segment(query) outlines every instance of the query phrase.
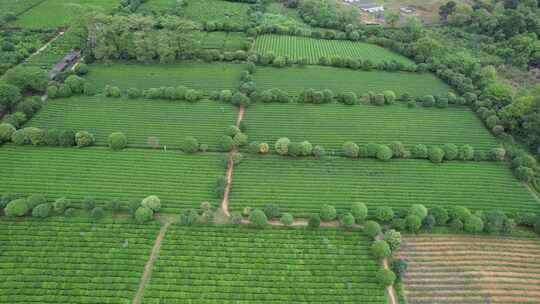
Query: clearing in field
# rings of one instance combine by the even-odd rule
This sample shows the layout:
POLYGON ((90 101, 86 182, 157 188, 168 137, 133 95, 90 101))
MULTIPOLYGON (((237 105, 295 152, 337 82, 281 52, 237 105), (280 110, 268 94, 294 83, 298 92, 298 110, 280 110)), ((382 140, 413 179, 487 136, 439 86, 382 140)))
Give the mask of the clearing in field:
POLYGON ((55 28, 69 25, 72 19, 76 16, 76 12, 71 8, 74 7, 81 6, 95 8, 108 12, 112 11, 114 8, 118 7, 120 0, 45 0, 38 5, 27 11, 18 17, 16 21, 11 25, 26 28, 38 29, 49 28, 55 28))
POLYGON ((270 203, 278 204, 283 211, 290 211, 296 216, 306 216, 318 212, 323 204, 334 205, 340 213, 349 210, 352 202, 365 202, 372 211, 379 206, 388 206, 398 208, 407 208, 413 204, 424 204, 428 207, 439 206, 445 207, 461 206, 476 210, 491 210, 498 209, 509 212, 540 212, 540 204, 525 187, 512 174, 506 163, 484 162, 464 162, 456 161, 440 164, 434 164, 426 160, 394 160, 387 162, 370 159, 353 160, 342 158, 330 158, 323 160, 305 159, 293 159, 276 156, 266 156, 262 157, 250 156, 234 169, 234 176, 230 199, 232 210, 241 210, 245 207, 262 207, 270 203))
POLYGON ((2 218, 0 222, 1 231, 0 242, 2 249, 0 263, 0 272, 2 276, 0 283, 1 303, 129 303, 138 288, 139 281, 159 227, 156 222, 141 226, 127 219, 110 219, 97 223, 81 218, 68 219, 64 218, 57 218, 42 220, 27 218, 21 221, 2 218))
POLYGON ((213 90, 233 89, 239 87, 240 83, 240 74, 245 68, 244 64, 211 63, 185 62, 186 63, 170 64, 165 65, 157 64, 147 65, 123 63, 115 63, 110 65, 102 64, 95 64, 90 66, 90 71, 86 78, 96 85, 99 90, 103 89, 106 85, 117 86, 124 90, 132 87, 141 89, 156 88, 167 86, 178 86, 182 85, 192 89, 202 90, 206 92, 213 90))
POLYGON ((262 90, 277 88, 283 89, 291 94, 298 94, 302 91, 310 88, 318 90, 329 89, 335 93, 350 92, 354 92, 357 94, 365 94, 371 91, 377 93, 387 90, 393 90, 398 96, 404 93, 407 93, 413 96, 434 95, 444 94, 452 90, 449 86, 432 74, 426 73, 421 74, 417 73, 377 71, 357 71, 340 68, 316 66, 307 66, 305 67, 277 68, 269 67, 258 67, 253 78, 257 85, 257 89, 262 90))
POLYGON ((300 229, 277 229, 255 230, 244 228, 202 227, 187 227, 171 226, 162 244, 159 258, 154 266, 151 279, 144 292, 143 304, 158 303, 164 301, 178 303, 260 303, 264 302, 281 303, 357 303, 360 298, 362 303, 382 304, 387 302, 384 289, 377 284, 375 275, 380 266, 370 256, 369 248, 372 242, 357 231, 353 232, 331 229, 323 229, 311 231, 300 229))
POLYGON ((409 303, 536 303, 540 297, 540 242, 536 239, 517 239, 498 237, 439 235, 423 235, 421 236, 405 236, 397 256, 408 261, 408 270, 404 282, 405 294, 409 303))
POLYGON ((251 4, 221 0, 188 0, 188 3, 184 10, 184 16, 195 21, 204 22, 225 23, 240 26, 246 26, 248 22, 248 11, 251 4))
POLYGON ((46 129, 68 129, 89 131, 95 135, 97 145, 106 146, 108 137, 110 133, 119 131, 125 133, 129 140, 129 147, 156 147, 179 148, 185 137, 190 136, 196 137, 200 144, 207 144, 211 150, 217 150, 219 140, 227 127, 234 124, 236 119, 237 108, 227 103, 205 100, 194 103, 159 100, 146 100, 116 99, 99 96, 89 97, 79 96, 66 99, 50 100, 32 119, 28 125, 46 129))
POLYGON ((328 150, 341 151, 344 142, 351 141, 361 144, 373 143, 388 144, 394 141, 399 141, 409 148, 417 144, 434 145, 442 145, 448 143, 452 143, 460 145, 469 144, 479 150, 486 150, 498 146, 497 141, 487 130, 479 119, 467 107, 450 107, 446 109, 420 107, 410 108, 403 104, 398 104, 390 106, 379 106, 367 105, 349 106, 337 103, 313 105, 293 103, 283 104, 274 103, 268 104, 258 103, 248 107, 244 120, 249 129, 250 139, 262 142, 274 143, 279 137, 287 137, 293 141, 309 140, 313 145, 321 145, 328 150))
POLYGON ((8 145, 0 148, 0 162, 3 166, 0 178, 0 193, 9 192, 25 194, 45 194, 50 201, 60 197, 65 197, 79 203, 87 196, 91 196, 100 202, 107 202, 113 199, 117 199, 124 203, 131 199, 141 199, 149 195, 158 195, 162 201, 162 212, 178 213, 181 208, 194 208, 204 201, 209 201, 217 204, 214 192, 216 178, 223 174, 222 157, 213 155, 185 155, 175 152, 130 149, 118 152, 99 147, 80 149, 73 148, 19 147, 8 145))
POLYGON ((374 63, 378 63, 395 60, 404 64, 412 64, 413 62, 405 57, 381 47, 371 44, 346 40, 333 40, 317 39, 306 37, 287 36, 279 35, 265 35, 256 37, 255 50, 261 53, 273 53, 278 56, 286 56, 291 59, 296 60, 306 58, 310 64, 317 64, 322 56, 329 59, 333 57, 340 57, 359 58, 363 60, 370 60, 374 63))

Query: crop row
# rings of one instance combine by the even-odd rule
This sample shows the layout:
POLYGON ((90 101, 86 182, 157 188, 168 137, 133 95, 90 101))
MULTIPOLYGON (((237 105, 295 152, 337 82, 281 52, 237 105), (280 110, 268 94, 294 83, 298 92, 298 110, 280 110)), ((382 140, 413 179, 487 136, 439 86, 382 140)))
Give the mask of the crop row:
POLYGON ((0 282, 1 303, 124 303, 131 300, 136 290, 159 226, 157 223, 141 226, 124 219, 107 220, 97 224, 81 218, 65 219, 59 218, 44 220, 25 219, 24 221, 4 219, 0 220, 2 250, 0 262, 0 271, 2 275, 0 282))
POLYGON ((292 141, 298 142, 308 140, 315 145, 322 145, 327 151, 331 149, 340 152, 344 142, 351 141, 361 144, 374 143, 387 144, 394 141, 400 141, 409 148, 416 144, 433 145, 442 145, 446 143, 452 143, 460 145, 471 144, 475 149, 485 151, 498 145, 495 139, 469 109, 462 107, 452 107, 445 109, 419 107, 410 109, 401 104, 382 107, 366 105, 350 106, 335 103, 318 105, 293 103, 281 104, 272 103, 266 104, 257 103, 247 109, 244 121, 249 128, 248 133, 251 140, 273 144, 279 137, 287 137, 292 141))
POLYGON ((182 85, 193 89, 207 91, 213 90, 234 89, 240 85, 240 74, 245 69, 245 65, 241 64, 210 63, 191 63, 185 62, 181 64, 175 64, 163 65, 157 64, 149 65, 118 63, 112 65, 96 64, 91 66, 90 71, 86 78, 94 84, 98 89, 102 89, 107 85, 116 86, 122 89, 134 88, 143 89, 182 85))
POLYGON ((204 201, 215 203, 213 193, 216 177, 223 174, 222 158, 218 156, 204 155, 183 155, 173 152, 145 150, 130 150, 115 152, 105 148, 71 149, 38 147, 40 148, 5 146, 1 148, 0 161, 3 165, 2 175, 0 175, 0 192, 12 192, 26 194, 45 194, 49 200, 65 197, 79 203, 88 195, 99 201, 108 201, 115 199, 125 202, 131 199, 141 199, 149 195, 158 195, 161 199, 163 212, 178 212, 182 208, 194 208, 204 201))
POLYGON ((145 289, 143 303, 157 303, 161 300, 176 302, 205 301, 225 303, 321 303, 325 302, 354 303, 361 299, 363 303, 386 303, 385 290, 377 285, 374 275, 379 267, 369 254, 370 239, 355 232, 318 230, 314 231, 275 229, 256 231, 244 228, 202 227, 187 227, 172 226, 168 230, 160 251, 160 257, 154 266, 151 278, 145 289))
POLYGON ((331 58, 334 57, 340 57, 359 58, 363 60, 369 60, 374 63, 378 63, 395 60, 404 64, 409 64, 413 63, 407 58, 376 45, 365 43, 346 40, 329 40, 304 37, 277 35, 263 35, 257 37, 255 44, 255 50, 261 53, 273 53, 277 56, 285 56, 292 60, 307 59, 310 64, 314 64, 318 63, 321 57, 331 58))
POLYGON ((537 201, 521 183, 516 180, 505 163, 481 162, 453 162, 437 164, 415 160, 397 160, 386 162, 378 162, 374 160, 352 160, 336 158, 319 161, 308 159, 289 159, 278 157, 262 157, 250 156, 235 168, 230 200, 230 205, 233 210, 241 210, 245 207, 261 207, 271 203, 279 205, 282 210, 290 211, 297 215, 306 215, 318 212, 323 204, 334 205, 340 213, 349 209, 352 202, 364 202, 371 208, 386 206, 397 208, 406 208, 413 204, 424 203, 427 207, 440 206, 462 206, 474 210, 489 210, 498 209, 509 212, 538 212, 540 208, 537 201))
POLYGON ((307 66, 303 67, 278 68, 270 67, 258 67, 253 77, 258 90, 264 90, 278 88, 286 91, 287 93, 296 95, 307 89, 313 89, 318 90, 329 89, 336 93, 353 92, 360 96, 369 92, 381 92, 387 90, 392 90, 399 96, 406 93, 412 96, 437 95, 445 94, 452 90, 449 86, 432 74, 426 73, 421 74, 417 73, 377 71, 358 71, 331 67, 315 66, 307 66))
POLYGON ((238 32, 205 32, 201 35, 205 35, 201 39, 201 47, 204 49, 216 49, 226 51, 233 51, 243 49, 247 42, 247 38, 244 33, 238 32))
POLYGON ((540 295, 540 265, 538 261, 540 257, 540 241, 533 239, 513 239, 465 236, 428 235, 424 236, 405 237, 400 250, 396 255, 408 262, 409 268, 404 280, 406 293, 410 302, 442 303, 473 302, 482 299, 497 303, 536 303, 540 295))
POLYGON ((29 126, 39 127, 45 129, 63 129, 86 130, 95 135, 97 145, 107 145, 107 137, 113 132, 123 132, 128 138, 128 146, 147 147, 159 147, 178 148, 186 136, 195 136, 201 144, 207 144, 212 149, 217 149, 219 140, 227 126, 234 124, 236 117, 236 108, 226 103, 207 101, 202 101, 195 103, 167 101, 161 100, 132 100, 107 98, 102 96, 87 97, 83 96, 78 96, 67 99, 60 99, 49 101, 30 122, 29 126))
POLYGON ((227 23, 244 26, 248 23, 248 12, 250 5, 245 3, 217 0, 189 0, 184 12, 184 16, 193 20, 200 22, 218 22, 227 23))

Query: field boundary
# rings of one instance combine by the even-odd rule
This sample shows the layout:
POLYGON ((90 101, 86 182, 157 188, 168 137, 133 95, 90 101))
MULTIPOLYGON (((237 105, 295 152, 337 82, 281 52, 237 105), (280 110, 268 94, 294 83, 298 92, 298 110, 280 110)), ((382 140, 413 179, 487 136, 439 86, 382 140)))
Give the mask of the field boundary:
MULTIPOLYGON (((221 205, 221 209, 228 218, 230 216, 229 209, 229 199, 230 189, 232 184, 234 167, 234 163, 232 159, 234 155, 238 152, 238 148, 234 148, 229 154, 229 159, 227 163, 226 180, 226 185, 224 191, 223 199, 221 205)), ((245 112, 245 106, 240 106, 236 122, 236 127, 239 127, 244 116, 245 112)))
POLYGON ((141 304, 142 298, 146 285, 150 279, 153 266, 159 255, 160 250, 162 241, 164 238, 168 228, 171 223, 170 221, 166 221, 161 227, 157 236, 156 237, 154 244, 152 248, 151 253, 145 265, 144 270, 139 283, 138 289, 135 295, 132 304, 141 304))

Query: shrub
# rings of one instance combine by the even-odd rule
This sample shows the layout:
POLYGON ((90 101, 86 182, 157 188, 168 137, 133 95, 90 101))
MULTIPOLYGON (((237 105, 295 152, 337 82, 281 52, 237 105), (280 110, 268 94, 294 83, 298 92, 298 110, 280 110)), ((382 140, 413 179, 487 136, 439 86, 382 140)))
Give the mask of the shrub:
POLYGON ((221 151, 226 152, 231 151, 234 147, 234 142, 232 137, 225 135, 224 135, 220 138, 219 143, 219 144, 221 151))
POLYGON ((431 95, 427 95, 421 98, 421 103, 422 101, 423 106, 428 107, 432 107, 435 103, 435 98, 431 95))
POLYGON ((72 130, 63 130, 59 132, 58 137, 58 144, 63 147, 71 147, 75 145, 75 132, 72 130))
POLYGON ((380 146, 376 154, 376 158, 383 161, 387 161, 391 159, 393 155, 392 151, 388 146, 384 145, 380 145, 380 146))
POLYGON ((422 219, 416 215, 408 215, 405 219, 406 223, 406 227, 410 232, 415 233, 419 231, 422 225, 422 219))
POLYGON ((7 142, 11 140, 12 135, 16 130, 14 126, 10 124, 6 123, 1 123, 0 126, 0 143, 5 142, 7 142))
POLYGON ((448 211, 449 217, 452 219, 459 219, 463 222, 467 220, 472 215, 471 213, 467 208, 459 206, 452 206, 454 207, 450 207, 448 211))
POLYGON ((380 234, 381 232, 381 228, 379 224, 377 222, 373 221, 367 221, 364 226, 364 230, 367 235, 372 238, 373 238, 380 234))
POLYGON ((346 228, 350 228, 351 227, 355 224, 355 220, 354 216, 350 213, 344 213, 346 214, 342 215, 340 221, 342 226, 346 228))
POLYGON ((75 138, 76 145, 79 147, 85 147, 93 145, 95 141, 95 139, 94 135, 86 131, 80 131, 76 133, 75 138))
POLYGON ((237 225, 241 224, 243 218, 241 213, 237 211, 235 211, 230 213, 229 222, 229 224, 233 225, 237 225))
POLYGON ((321 223, 321 219, 320 219, 319 215, 316 214, 311 216, 310 217, 308 221, 308 227, 311 228, 319 228, 321 223))
POLYGON ((98 206, 98 207, 93 208, 90 213, 92 218, 97 219, 103 218, 105 214, 105 212, 103 208, 98 206))
POLYGON ((71 201, 63 197, 58 199, 53 203, 53 205, 54 211, 60 214, 65 212, 64 211, 71 205, 71 201))
POLYGON ((355 219, 357 223, 363 223, 367 217, 368 211, 367 207, 364 203, 358 202, 356 202, 352 204, 351 209, 351 213, 355 219))
POLYGON ((452 144, 446 144, 443 146, 444 154, 444 159, 450 161, 456 159, 458 155, 458 148, 456 145, 452 144))
POLYGON ((225 134, 231 137, 233 137, 237 135, 239 133, 241 133, 241 131, 237 126, 233 125, 231 125, 226 129, 225 134))
POLYGON ((392 229, 387 231, 384 234, 384 239, 388 244, 392 252, 393 251, 398 250, 400 247, 402 241, 401 234, 401 233, 395 230, 392 229))
POLYGON ((396 98, 396 94, 392 91, 388 90, 387 91, 383 91, 382 93, 384 96, 384 100, 385 104, 392 104, 394 103, 396 98))
POLYGON ((14 106, 22 99, 21 92, 19 88, 13 85, 2 83, 0 83, 0 112, 6 111, 10 109, 14 106))
POLYGON ((422 228, 423 228, 429 231, 430 230, 435 226, 436 222, 435 217, 431 215, 427 215, 422 221, 422 228))
POLYGON ((313 151, 312 152, 315 157, 319 159, 323 158, 326 154, 325 148, 319 145, 315 145, 317 146, 313 147, 313 151))
POLYGON ((85 75, 89 72, 89 69, 87 64, 83 63, 79 63, 75 68, 74 70, 76 74, 80 76, 85 75))
POLYGON ((274 147, 277 153, 281 155, 287 155, 290 142, 291 142, 288 138, 284 137, 283 138, 279 138, 276 142, 274 147))
POLYGON ((299 143, 300 151, 300 155, 304 156, 308 156, 312 155, 313 151, 313 147, 311 143, 308 141, 303 141, 299 143))
POLYGON ((458 159, 463 160, 472 160, 474 157, 474 150, 472 146, 468 145, 464 145, 459 148, 458 157, 458 159))
POLYGON ((256 210, 251 211, 248 218, 252 225, 258 228, 262 228, 266 226, 268 221, 267 217, 263 211, 259 209, 254 209, 256 210))
POLYGON ((141 205, 141 206, 146 207, 150 209, 155 212, 157 212, 160 210, 161 206, 160 200, 159 197, 155 196, 156 195, 151 195, 142 200, 141 205))
POLYGON ((53 147, 55 146, 59 146, 59 139, 60 131, 56 129, 49 129, 45 131, 44 140, 45 145, 53 147))
POLYGON ((383 222, 390 222, 394 216, 394 212, 391 207, 383 206, 379 207, 375 210, 375 218, 380 221, 383 222))
POLYGON ((398 280, 400 280, 404 277, 406 272, 408 268, 408 265, 406 261, 401 259, 397 259, 392 261, 391 266, 392 271, 396 274, 398 280))
POLYGON ((231 103, 234 105, 248 107, 251 102, 251 100, 244 94, 240 92, 237 92, 232 96, 231 103))
POLYGON ((259 153, 264 154, 268 153, 270 149, 269 145, 266 143, 263 143, 259 144, 259 153))
POLYGON ((428 215, 428 211, 426 207, 424 205, 420 204, 414 204, 409 208, 408 213, 408 215, 413 215, 417 216, 422 220, 428 215))
POLYGON ((428 158, 428 147, 422 144, 419 144, 415 146, 412 151, 412 154, 414 158, 419 158, 421 159, 428 158))
POLYGON ((127 138, 124 133, 118 132, 114 132, 109 135, 108 141, 109 147, 113 150, 117 150, 115 151, 121 150, 126 147, 126 146, 128 142, 127 138))
POLYGON ((356 143, 348 141, 344 143, 343 148, 344 155, 351 158, 356 158, 358 157, 359 149, 358 145, 356 143))
POLYGON ((34 217, 41 218, 45 218, 49 216, 50 216, 53 206, 49 203, 43 203, 34 207, 32 211, 32 216, 34 217))
POLYGON ((452 231, 457 232, 462 231, 464 226, 462 221, 461 220, 456 218, 456 219, 451 220, 450 225, 450 229, 451 227, 452 231))
POLYGON ((263 209, 263 211, 268 219, 272 219, 279 218, 279 217, 281 213, 279 209, 279 206, 275 204, 267 204, 263 209))
POLYGON ((429 150, 429 159, 434 163, 441 163, 443 160, 445 154, 444 150, 438 147, 434 147, 429 150))
POLYGON ((280 222, 285 226, 291 226, 293 224, 294 220, 293 216, 289 213, 284 213, 281 215, 280 222))
POLYGON ((374 257, 378 259, 383 259, 388 257, 391 255, 391 251, 390 247, 386 241, 382 240, 375 240, 371 247, 371 252, 374 257))
POLYGON ((381 286, 386 287, 393 285, 396 279, 396 275, 391 270, 385 269, 379 269, 376 275, 377 282, 381 285, 381 286))
POLYGON ((528 167, 523 166, 519 166, 515 171, 515 173, 516 177, 520 180, 528 183, 532 181, 534 178, 535 177, 534 170, 528 167))
POLYGON ((334 220, 336 217, 337 213, 336 209, 332 206, 326 204, 322 206, 320 212, 320 218, 325 222, 334 220))
POLYGON ((85 82, 83 90, 84 95, 89 96, 93 96, 96 94, 97 90, 94 84, 93 84, 89 82, 85 82))
POLYGON ((506 154, 506 150, 503 148, 492 148, 490 151, 490 156, 491 160, 498 161, 503 161, 505 158, 506 154))
POLYGON ((470 233, 477 233, 482 232, 484 228, 484 224, 481 218, 477 216, 473 215, 472 214, 464 223, 464 230, 470 233))
POLYGON ((129 88, 127 91, 127 95, 129 99, 136 99, 141 97, 141 91, 137 88, 129 88))
POLYGON ((4 212, 6 216, 11 217, 18 217, 26 215, 30 210, 27 203, 26 199, 22 198, 21 198, 9 202, 4 209, 4 212))
POLYGON ((189 136, 185 138, 184 139, 181 145, 181 149, 186 153, 195 153, 199 151, 200 146, 198 141, 195 137, 189 136))
POLYGON ((540 234, 540 218, 539 216, 534 224, 534 230, 539 236, 540 234))
MULTIPOLYGON (((86 210, 91 210, 96 207, 96 203, 94 198, 92 197, 85 197, 83 201, 83 205, 86 210)), ((140 205, 139 201, 137 205, 140 205)))
POLYGON ((79 94, 83 93, 85 80, 82 78, 78 76, 74 75, 69 75, 66 79, 64 83, 69 86, 70 89, 73 94, 79 94))
POLYGON ((141 206, 135 211, 134 217, 137 223, 141 224, 150 221, 153 217, 153 210, 147 207, 141 206))
POLYGON ((246 134, 239 132, 233 137, 233 141, 234 145, 238 147, 242 147, 246 145, 248 142, 248 137, 246 134))
POLYGON ((57 98, 59 94, 58 89, 59 91, 58 86, 54 85, 51 85, 47 87, 46 91, 47 97, 52 99, 57 98))
POLYGON ((448 212, 443 207, 437 206, 430 209, 429 210, 428 214, 433 216, 437 225, 444 226, 448 222, 449 218, 448 212))
POLYGON ((44 195, 36 194, 37 195, 32 195, 27 198, 26 197, 27 204, 30 209, 32 209, 38 205, 46 203, 46 199, 44 195))

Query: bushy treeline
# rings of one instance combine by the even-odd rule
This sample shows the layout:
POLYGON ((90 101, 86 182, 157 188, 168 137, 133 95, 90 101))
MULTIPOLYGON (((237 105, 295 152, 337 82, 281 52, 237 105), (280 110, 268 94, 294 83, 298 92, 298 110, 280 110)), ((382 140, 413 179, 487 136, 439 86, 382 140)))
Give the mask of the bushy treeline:
POLYGON ((52 129, 42 129, 34 127, 29 127, 17 129, 14 126, 7 123, 2 123, 0 126, 0 143, 5 142, 11 142, 17 145, 49 146, 52 147, 71 147, 75 146, 80 147, 85 147, 93 145, 95 142, 95 138, 92 133, 85 131, 80 131, 76 132, 69 129, 64 130, 52 129))
POLYGON ((128 211, 138 223, 144 223, 152 219, 155 212, 159 211, 161 207, 160 199, 154 195, 149 196, 143 199, 133 199, 126 203, 121 202, 115 199, 103 203, 98 205, 96 201, 93 197, 87 197, 81 202, 76 203, 65 197, 58 198, 53 201, 47 199, 44 195, 38 194, 27 196, 14 193, 4 193, 0 198, 0 207, 3 211, 4 215, 8 217, 22 217, 30 215, 36 218, 46 218, 52 216, 72 216, 82 209, 88 211, 93 218, 98 219, 104 217, 106 210, 113 213, 128 211))
POLYGON ((15 31, 0 31, 0 75, 4 74, 10 68, 22 62, 46 42, 53 38, 57 33, 49 30, 40 30, 42 29, 34 30, 22 29, 15 31))

